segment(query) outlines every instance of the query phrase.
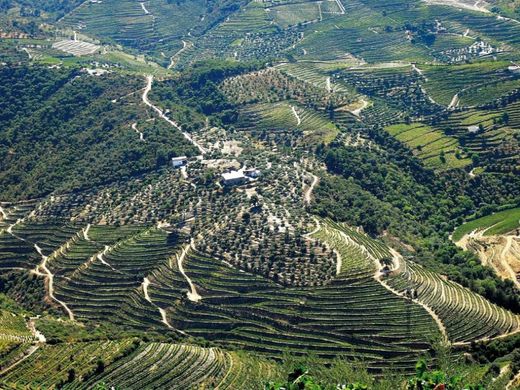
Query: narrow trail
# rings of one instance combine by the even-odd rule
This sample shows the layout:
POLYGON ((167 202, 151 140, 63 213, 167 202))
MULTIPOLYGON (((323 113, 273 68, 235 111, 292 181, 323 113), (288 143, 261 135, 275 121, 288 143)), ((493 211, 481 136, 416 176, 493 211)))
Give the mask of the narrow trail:
POLYGON ((453 109, 458 105, 459 101, 459 95, 457 92, 453 97, 448 107, 448 109, 453 109))
POLYGON ((141 2, 140 4, 142 9, 145 14, 146 15, 150 14, 150 13, 146 7, 144 2, 141 2))
MULTIPOLYGON (((68 315, 70 320, 74 321, 74 317, 73 313, 64 302, 55 297, 54 292, 54 276, 47 267, 49 256, 44 255, 41 249, 35 242, 33 246, 36 251, 41 257, 42 261, 31 272, 39 276, 45 277, 48 290, 48 296, 64 308, 68 315)), ((13 228, 24 221, 24 218, 18 220, 7 228, 7 232, 14 237, 19 240, 29 243, 27 240, 13 233, 13 228)), ((62 250, 62 248, 59 248, 58 251, 62 250)))
POLYGON ((182 251, 181 256, 177 255, 177 262, 178 268, 181 273, 184 277, 188 283, 191 291, 187 293, 188 299, 193 302, 199 302, 202 298, 198 293, 195 286, 192 281, 187 275, 183 267, 183 262, 185 258, 187 253, 192 246, 193 242, 193 238, 191 243, 186 245, 182 251))
MULTIPOLYGON (((372 276, 375 281, 380 284, 391 293, 403 299, 410 301, 419 305, 425 309, 435 322, 440 332, 445 343, 449 343, 449 337, 445 325, 432 308, 416 299, 412 299, 404 295, 404 293, 398 291, 386 283, 383 279, 383 275, 380 270, 381 266, 379 260, 370 253, 366 247, 366 246, 355 241, 348 235, 344 232, 338 229, 337 232, 342 239, 349 245, 356 245, 367 257, 367 258, 373 262, 375 270, 372 276)), ((399 269, 404 262, 404 260, 400 254, 394 249, 390 249, 393 257, 393 269, 395 270, 399 269)))
POLYGON ((508 383, 506 386, 505 390, 513 390, 517 387, 515 386, 520 386, 520 372, 518 372, 508 383))
POLYGON ((341 4, 341 0, 336 0, 337 5, 340 10, 340 14, 344 15, 346 11, 342 3, 341 4))
POLYGON ((323 21, 323 18, 321 6, 321 1, 319 1, 317 2, 319 14, 319 21, 323 21))
POLYGON ((321 228, 321 224, 319 220, 315 217, 313 217, 314 221, 315 221, 316 225, 315 229, 310 232, 304 235, 308 238, 309 238, 313 235, 317 233, 321 228))
POLYGON ((143 279, 142 286, 144 297, 149 303, 153 304, 148 292, 148 288, 150 284, 150 280, 146 277, 143 279))
POLYGON ((115 99, 111 100, 111 103, 117 103, 118 101, 130 96, 131 96, 144 90, 144 88, 142 88, 136 91, 131 92, 125 95, 115 99))
POLYGON ((520 24, 520 21, 516 19, 512 18, 504 17, 500 15, 497 15, 497 20, 501 20, 513 22, 519 24, 520 24))
POLYGON ((418 66, 414 63, 412 63, 412 70, 413 70, 422 77, 423 77, 426 82, 428 81, 428 78, 424 75, 424 71, 417 67, 418 66))
POLYGON ((42 258, 42 262, 36 267, 36 271, 41 270, 43 271, 43 275, 46 277, 48 289, 48 294, 50 298, 62 306, 67 313, 71 321, 75 320, 73 312, 69 308, 64 302, 55 297, 54 292, 54 276, 47 267, 47 264, 49 257, 44 255, 40 247, 36 244, 34 244, 34 247, 39 254, 42 258))
POLYGON ((91 240, 87 233, 89 233, 91 226, 90 222, 83 230, 82 233, 85 240, 90 242, 91 240))
POLYGON ((291 106, 291 107, 293 114, 295 117, 297 121, 297 126, 300 126, 301 123, 301 119, 296 110, 295 106, 291 106))
POLYGON ((154 78, 151 74, 146 77, 147 83, 142 96, 142 100, 144 104, 151 108, 158 113, 160 117, 178 130, 182 132, 183 136, 196 147, 197 147, 202 155, 206 154, 206 150, 197 142, 193 139, 189 133, 182 131, 181 127, 175 122, 166 116, 164 112, 159 108, 150 102, 148 98, 148 94, 152 89, 154 78))
POLYGON ((485 337, 471 341, 457 342, 450 344, 453 346, 467 346, 472 344, 473 343, 489 342, 491 341, 503 339, 515 335, 520 334, 520 328, 518 328, 505 333, 504 333, 500 335, 492 337, 485 337))
POLYGON ((312 193, 319 180, 319 178, 315 175, 311 173, 309 174, 312 175, 313 179, 310 186, 305 190, 304 195, 304 201, 310 206, 312 193))
POLYGON ((161 322, 166 325, 169 329, 172 329, 186 336, 188 335, 186 332, 173 328, 171 324, 168 322, 167 318, 167 314, 165 310, 161 308, 156 304, 154 303, 149 295, 148 289, 151 283, 147 276, 146 278, 145 276, 141 285, 143 292, 144 297, 146 301, 147 301, 159 311, 161 318, 161 322))
POLYGON ((107 245, 106 244, 104 250, 100 253, 97 254, 96 257, 101 263, 107 266, 116 272, 120 272, 118 270, 114 268, 111 264, 106 261, 104 257, 111 249, 111 247, 107 245))
POLYGON ((0 376, 1 378, 4 374, 13 369, 26 360, 32 355, 40 348, 40 344, 35 344, 30 346, 28 350, 23 353, 25 354, 21 358, 2 370, 1 372, 0 370, 0 376))
POLYGON ((336 275, 340 275, 342 267, 342 258, 340 253, 334 249, 335 250, 333 250, 337 257, 336 270, 336 275))
MULTIPOLYGON (((403 292, 400 292, 390 286, 382 279, 382 275, 379 269, 380 265, 378 260, 374 258, 376 266, 376 270, 374 274, 374 279, 378 282, 385 288, 392 293, 404 299, 412 301, 414 303, 419 305, 424 308, 436 323, 442 336, 444 343, 450 344, 448 333, 446 327, 441 319, 431 307, 417 299, 413 299, 405 296, 403 292)), ((397 251, 393 250, 394 262, 396 253, 401 260, 402 257, 397 251)))
POLYGON ((4 208, 0 206, 0 210, 1 218, 0 220, 2 221, 8 218, 8 214, 5 212, 4 208))
POLYGON ((171 56, 170 60, 170 64, 168 65, 167 69, 172 69, 175 65, 175 60, 181 53, 187 49, 188 45, 188 44, 186 41, 182 40, 183 46, 181 49, 171 56))
POLYGON ((469 177, 471 178, 475 178, 476 176, 474 172, 476 168, 472 168, 470 172, 469 173, 469 177))
POLYGON ((29 329, 39 344, 40 343, 46 343, 47 341, 45 336, 41 332, 36 329, 36 326, 34 321, 40 317, 38 316, 36 317, 31 317, 28 322, 27 325, 29 329))
POLYGON ((138 130, 137 126, 137 122, 134 122, 131 126, 132 128, 139 136, 140 141, 145 141, 144 136, 144 134, 140 131, 138 130))
POLYGON ((358 117, 359 117, 362 111, 366 108, 367 108, 368 104, 369 104, 367 100, 363 99, 361 99, 362 105, 358 108, 354 110, 351 111, 352 114, 358 117))
POLYGON ((32 59, 32 55, 29 50, 30 49, 25 48, 21 49, 28 55, 28 59, 30 60, 32 59))

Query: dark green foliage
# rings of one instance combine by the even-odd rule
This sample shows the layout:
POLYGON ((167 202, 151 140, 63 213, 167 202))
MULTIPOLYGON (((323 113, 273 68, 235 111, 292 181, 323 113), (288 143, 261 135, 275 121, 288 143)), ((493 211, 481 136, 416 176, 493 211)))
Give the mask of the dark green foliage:
MULTIPOLYGON (((516 358, 520 358, 520 337, 519 333, 507 338, 484 342, 479 342, 471 346, 471 353, 474 359, 481 363, 490 363, 501 357, 511 354, 516 358)), ((516 364, 520 363, 519 359, 516 364)), ((516 369, 520 369, 519 365, 516 369)))
POLYGON ((52 308, 48 305, 45 300, 45 292, 44 279, 33 274, 22 272, 8 272, 0 275, 0 293, 5 294, 14 301, 27 310, 34 312, 41 312, 52 308))
POLYGON ((218 83, 228 77, 255 70, 259 68, 259 64, 255 63, 251 64, 225 61, 209 61, 196 64, 179 78, 161 83, 154 88, 152 99, 171 106, 174 110, 176 106, 185 105, 192 109, 194 113, 184 111, 186 128, 192 130, 198 129, 204 126, 204 122, 199 118, 197 123, 193 123, 193 119, 198 115, 210 116, 215 124, 229 124, 236 121, 238 114, 236 108, 218 88, 218 83))
POLYGON ((38 17, 42 16, 42 12, 55 15, 55 20, 69 12, 85 1, 81 0, 0 0, 0 12, 5 12, 14 7, 20 7, 20 16, 25 17, 38 17))
MULTIPOLYGON (((394 153, 333 145, 327 149, 320 149, 329 171, 341 177, 325 178, 316 192, 316 204, 314 208, 318 214, 355 225, 361 225, 369 233, 375 235, 388 231, 414 245, 417 250, 413 257, 424 264, 437 268, 441 263, 441 271, 452 279, 470 288, 502 306, 520 313, 520 299, 512 282, 499 279, 491 269, 481 265, 474 255, 460 251, 447 237, 468 215, 485 206, 492 209, 500 204, 515 203, 520 197, 520 178, 513 175, 483 175, 470 180, 466 173, 458 171, 451 172, 439 177, 430 171, 426 171, 397 148, 394 153)), ((394 145, 374 130, 375 139, 387 147, 394 145)))
POLYGON ((0 100, 1 111, 0 124, 2 130, 0 137, 0 180, 3 185, 0 191, 0 196, 3 200, 38 197, 54 191, 71 191, 126 178, 164 166, 172 156, 192 153, 194 149, 179 132, 163 121, 143 125, 147 142, 139 142, 139 137, 131 127, 132 123, 147 118, 144 108, 135 110, 139 96, 129 105, 129 98, 117 103, 111 101, 142 88, 144 81, 114 74, 101 77, 92 77, 74 70, 53 70, 37 67, 11 69, 7 67, 0 69, 0 84, 3 88, 0 100))

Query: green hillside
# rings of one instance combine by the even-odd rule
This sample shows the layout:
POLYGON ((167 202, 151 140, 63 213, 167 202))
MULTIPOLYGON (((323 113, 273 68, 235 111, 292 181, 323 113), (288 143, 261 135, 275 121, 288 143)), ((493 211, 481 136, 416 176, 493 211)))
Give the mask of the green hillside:
POLYGON ((0 0, 0 389, 204 389, 511 390, 519 386, 520 354, 520 242, 518 238, 520 193, 520 27, 514 2, 454 0, 323 0, 208 1, 194 0, 112 0, 66 1, 0 0), (473 234, 465 246, 456 241, 480 228, 486 235, 473 234))

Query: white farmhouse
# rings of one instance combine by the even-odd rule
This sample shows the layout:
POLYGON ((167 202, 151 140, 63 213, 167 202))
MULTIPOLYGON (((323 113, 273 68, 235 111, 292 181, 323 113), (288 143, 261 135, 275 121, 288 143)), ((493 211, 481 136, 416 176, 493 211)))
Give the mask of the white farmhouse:
POLYGON ((480 128, 478 127, 480 126, 474 125, 467 127, 469 133, 471 134, 475 134, 479 132, 480 128))
POLYGON ((227 172, 222 174, 222 181, 224 185, 239 185, 244 183, 248 181, 248 179, 244 174, 242 171, 230 171, 232 172, 227 172))
POLYGON ((188 163, 188 160, 186 156, 179 156, 181 157, 176 157, 172 158, 172 165, 174 168, 178 168, 184 166, 188 163))

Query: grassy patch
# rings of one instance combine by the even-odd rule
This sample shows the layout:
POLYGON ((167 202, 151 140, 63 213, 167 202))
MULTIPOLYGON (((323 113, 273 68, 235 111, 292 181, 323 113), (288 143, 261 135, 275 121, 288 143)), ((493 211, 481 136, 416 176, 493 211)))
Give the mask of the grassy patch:
POLYGON ((460 150, 456 138, 447 136, 443 132, 425 124, 416 123, 411 125, 403 124, 389 126, 385 129, 393 136, 410 147, 419 158, 424 162, 426 166, 437 169, 446 169, 461 168, 470 164, 470 159, 463 155, 460 150))
POLYGON ((456 241, 460 240, 464 235, 476 229, 484 229, 489 228, 485 233, 485 235, 495 235, 504 234, 509 232, 520 226, 520 207, 518 208, 510 209, 502 211, 483 217, 467 222, 457 228, 453 234, 453 240, 456 241))

